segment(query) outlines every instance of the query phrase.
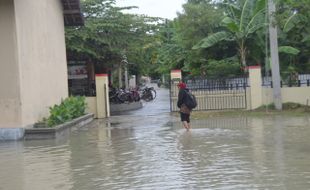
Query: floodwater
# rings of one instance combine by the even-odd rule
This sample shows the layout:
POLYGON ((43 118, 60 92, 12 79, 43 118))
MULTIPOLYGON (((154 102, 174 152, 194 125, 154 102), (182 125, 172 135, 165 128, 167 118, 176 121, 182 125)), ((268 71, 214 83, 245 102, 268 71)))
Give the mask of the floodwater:
POLYGON ((242 189, 303 190, 310 189, 310 117, 306 116, 300 117, 277 116, 263 117, 215 117, 202 120, 192 120, 193 129, 189 132, 183 129, 178 119, 166 111, 147 114, 147 104, 143 113, 117 116, 113 116, 107 120, 97 120, 85 127, 73 129, 64 137, 51 140, 45 140, 10 142, 0 142, 0 190, 65 190, 142 189, 208 189, 215 190, 242 189))

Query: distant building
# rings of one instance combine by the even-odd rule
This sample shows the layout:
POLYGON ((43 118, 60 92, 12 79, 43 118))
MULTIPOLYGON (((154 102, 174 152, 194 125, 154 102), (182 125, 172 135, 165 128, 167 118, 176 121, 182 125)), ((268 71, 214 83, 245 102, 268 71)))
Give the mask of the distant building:
POLYGON ((68 83, 64 26, 83 25, 83 18, 80 9, 80 0, 0 0, 0 140, 15 140, 23 137, 24 128, 30 127, 35 123, 48 115, 48 107, 60 103, 60 101, 68 96, 68 83))

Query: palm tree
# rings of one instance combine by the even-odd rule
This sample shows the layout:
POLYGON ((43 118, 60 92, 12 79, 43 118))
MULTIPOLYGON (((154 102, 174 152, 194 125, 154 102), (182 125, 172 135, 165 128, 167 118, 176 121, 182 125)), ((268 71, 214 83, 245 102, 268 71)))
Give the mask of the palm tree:
POLYGON ((255 0, 257 1, 249 0, 240 0, 235 4, 230 3, 224 5, 227 6, 226 17, 222 21, 225 30, 214 33, 201 40, 200 42, 193 47, 193 49, 208 48, 215 45, 221 41, 235 41, 237 44, 241 62, 241 63, 244 68, 247 64, 246 63, 247 50, 246 41, 250 39, 251 35, 266 25, 265 19, 266 5, 266 0, 255 0))

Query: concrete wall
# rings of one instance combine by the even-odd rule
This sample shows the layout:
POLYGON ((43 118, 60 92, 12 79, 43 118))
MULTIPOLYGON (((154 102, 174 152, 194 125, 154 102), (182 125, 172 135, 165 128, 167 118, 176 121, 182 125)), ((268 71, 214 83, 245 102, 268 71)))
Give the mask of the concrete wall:
POLYGON ((31 124, 40 119, 48 114, 48 107, 52 105, 57 104, 64 98, 68 97, 67 68, 64 30, 63 11, 62 5, 60 0, 42 0, 38 1, 28 0, 15 0, 15 8, 17 32, 18 56, 21 74, 21 90, 22 112, 22 119, 24 126, 31 124))
POLYGON ((108 83, 109 85, 108 79, 108 75, 106 74, 96 74, 95 78, 96 86, 96 107, 97 109, 95 114, 97 119, 98 118, 101 119, 101 118, 105 118, 110 116, 109 94, 109 90, 108 83))
MULTIPOLYGON (((248 105, 248 109, 252 110, 260 106, 273 103, 273 89, 268 87, 262 87, 261 84, 261 71, 260 67, 255 67, 249 68, 250 92, 247 97, 248 100, 249 98, 250 105, 248 105)), ((281 89, 282 99, 282 103, 286 103, 290 102, 297 103, 305 105, 309 105, 310 103, 310 87, 282 87, 281 89)))
POLYGON ((102 119, 100 118, 105 118, 110 116, 110 109, 109 98, 108 75, 106 74, 96 74, 95 78, 96 86, 96 97, 86 97, 87 108, 86 111, 88 113, 93 113, 95 118, 102 119))
POLYGON ((17 53, 16 51, 17 45, 14 9, 14 4, 13 0, 1 0, 0 3, 0 128, 5 128, 19 126, 21 125, 21 111, 20 88, 19 67, 17 59, 17 53))
MULTIPOLYGON (((292 102, 301 104, 305 105, 310 104, 310 87, 287 87, 281 89, 282 97, 282 101, 283 103, 292 102)), ((271 88, 263 88, 262 95, 263 100, 263 104, 268 104, 273 103, 273 89, 271 88)))
MULTIPOLYGON (((246 88, 246 93, 237 90, 235 91, 227 90, 227 92, 223 91, 218 91, 214 95, 213 91, 200 91, 198 90, 191 92, 196 95, 196 99, 198 104, 196 110, 203 110, 225 109, 244 108, 246 104, 246 110, 253 110, 263 105, 273 103, 273 88, 268 88, 262 87, 261 70, 260 66, 248 66, 249 76, 248 81, 250 86, 246 88), (246 98, 243 97, 246 95, 246 98)), ((297 103, 305 105, 310 105, 310 87, 284 87, 281 89, 282 93, 282 102, 285 103, 290 102, 297 103)), ((178 93, 177 82, 171 84, 171 111, 178 111, 177 105, 177 97, 178 93)), ((171 73, 172 80, 176 76, 171 73)))
POLYGON ((87 104, 86 113, 94 113, 94 117, 96 118, 98 117, 97 114, 97 98, 95 97, 86 97, 86 99, 85 100, 87 104))
POLYGON ((111 114, 115 114, 120 113, 126 111, 130 111, 140 109, 144 106, 143 105, 141 101, 137 101, 139 102, 133 102, 126 104, 128 103, 118 104, 110 104, 110 110, 111 114))
POLYGON ((0 127, 10 127, 14 128, 19 127, 26 127, 41 119, 48 114, 48 107, 60 103, 61 99, 68 97, 67 71, 65 41, 64 31, 63 10, 62 5, 60 0, 40 0, 38 1, 30 0, 2 0, 0 2, 0 22, 1 26, 0 35, 0 59, 1 63, 0 76, 0 85, 1 89, 0 96, 0 127))
POLYGON ((248 77, 250 87, 248 92, 247 95, 247 99, 248 99, 250 104, 246 106, 249 108, 248 109, 252 110, 257 108, 261 106, 262 104, 262 88, 261 71, 261 67, 259 66, 250 66, 248 67, 249 73, 249 79, 248 77))

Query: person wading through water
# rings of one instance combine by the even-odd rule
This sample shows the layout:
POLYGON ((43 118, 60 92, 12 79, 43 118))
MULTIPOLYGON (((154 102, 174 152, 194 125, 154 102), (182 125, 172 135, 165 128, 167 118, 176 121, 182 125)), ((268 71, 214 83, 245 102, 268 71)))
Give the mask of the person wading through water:
POLYGON ((192 110, 185 105, 185 102, 188 95, 188 94, 186 93, 190 91, 186 88, 186 84, 182 82, 179 82, 177 86, 178 86, 179 90, 178 97, 177 105, 180 109, 180 115, 182 123, 184 128, 188 130, 191 128, 190 125, 190 114, 192 110))

